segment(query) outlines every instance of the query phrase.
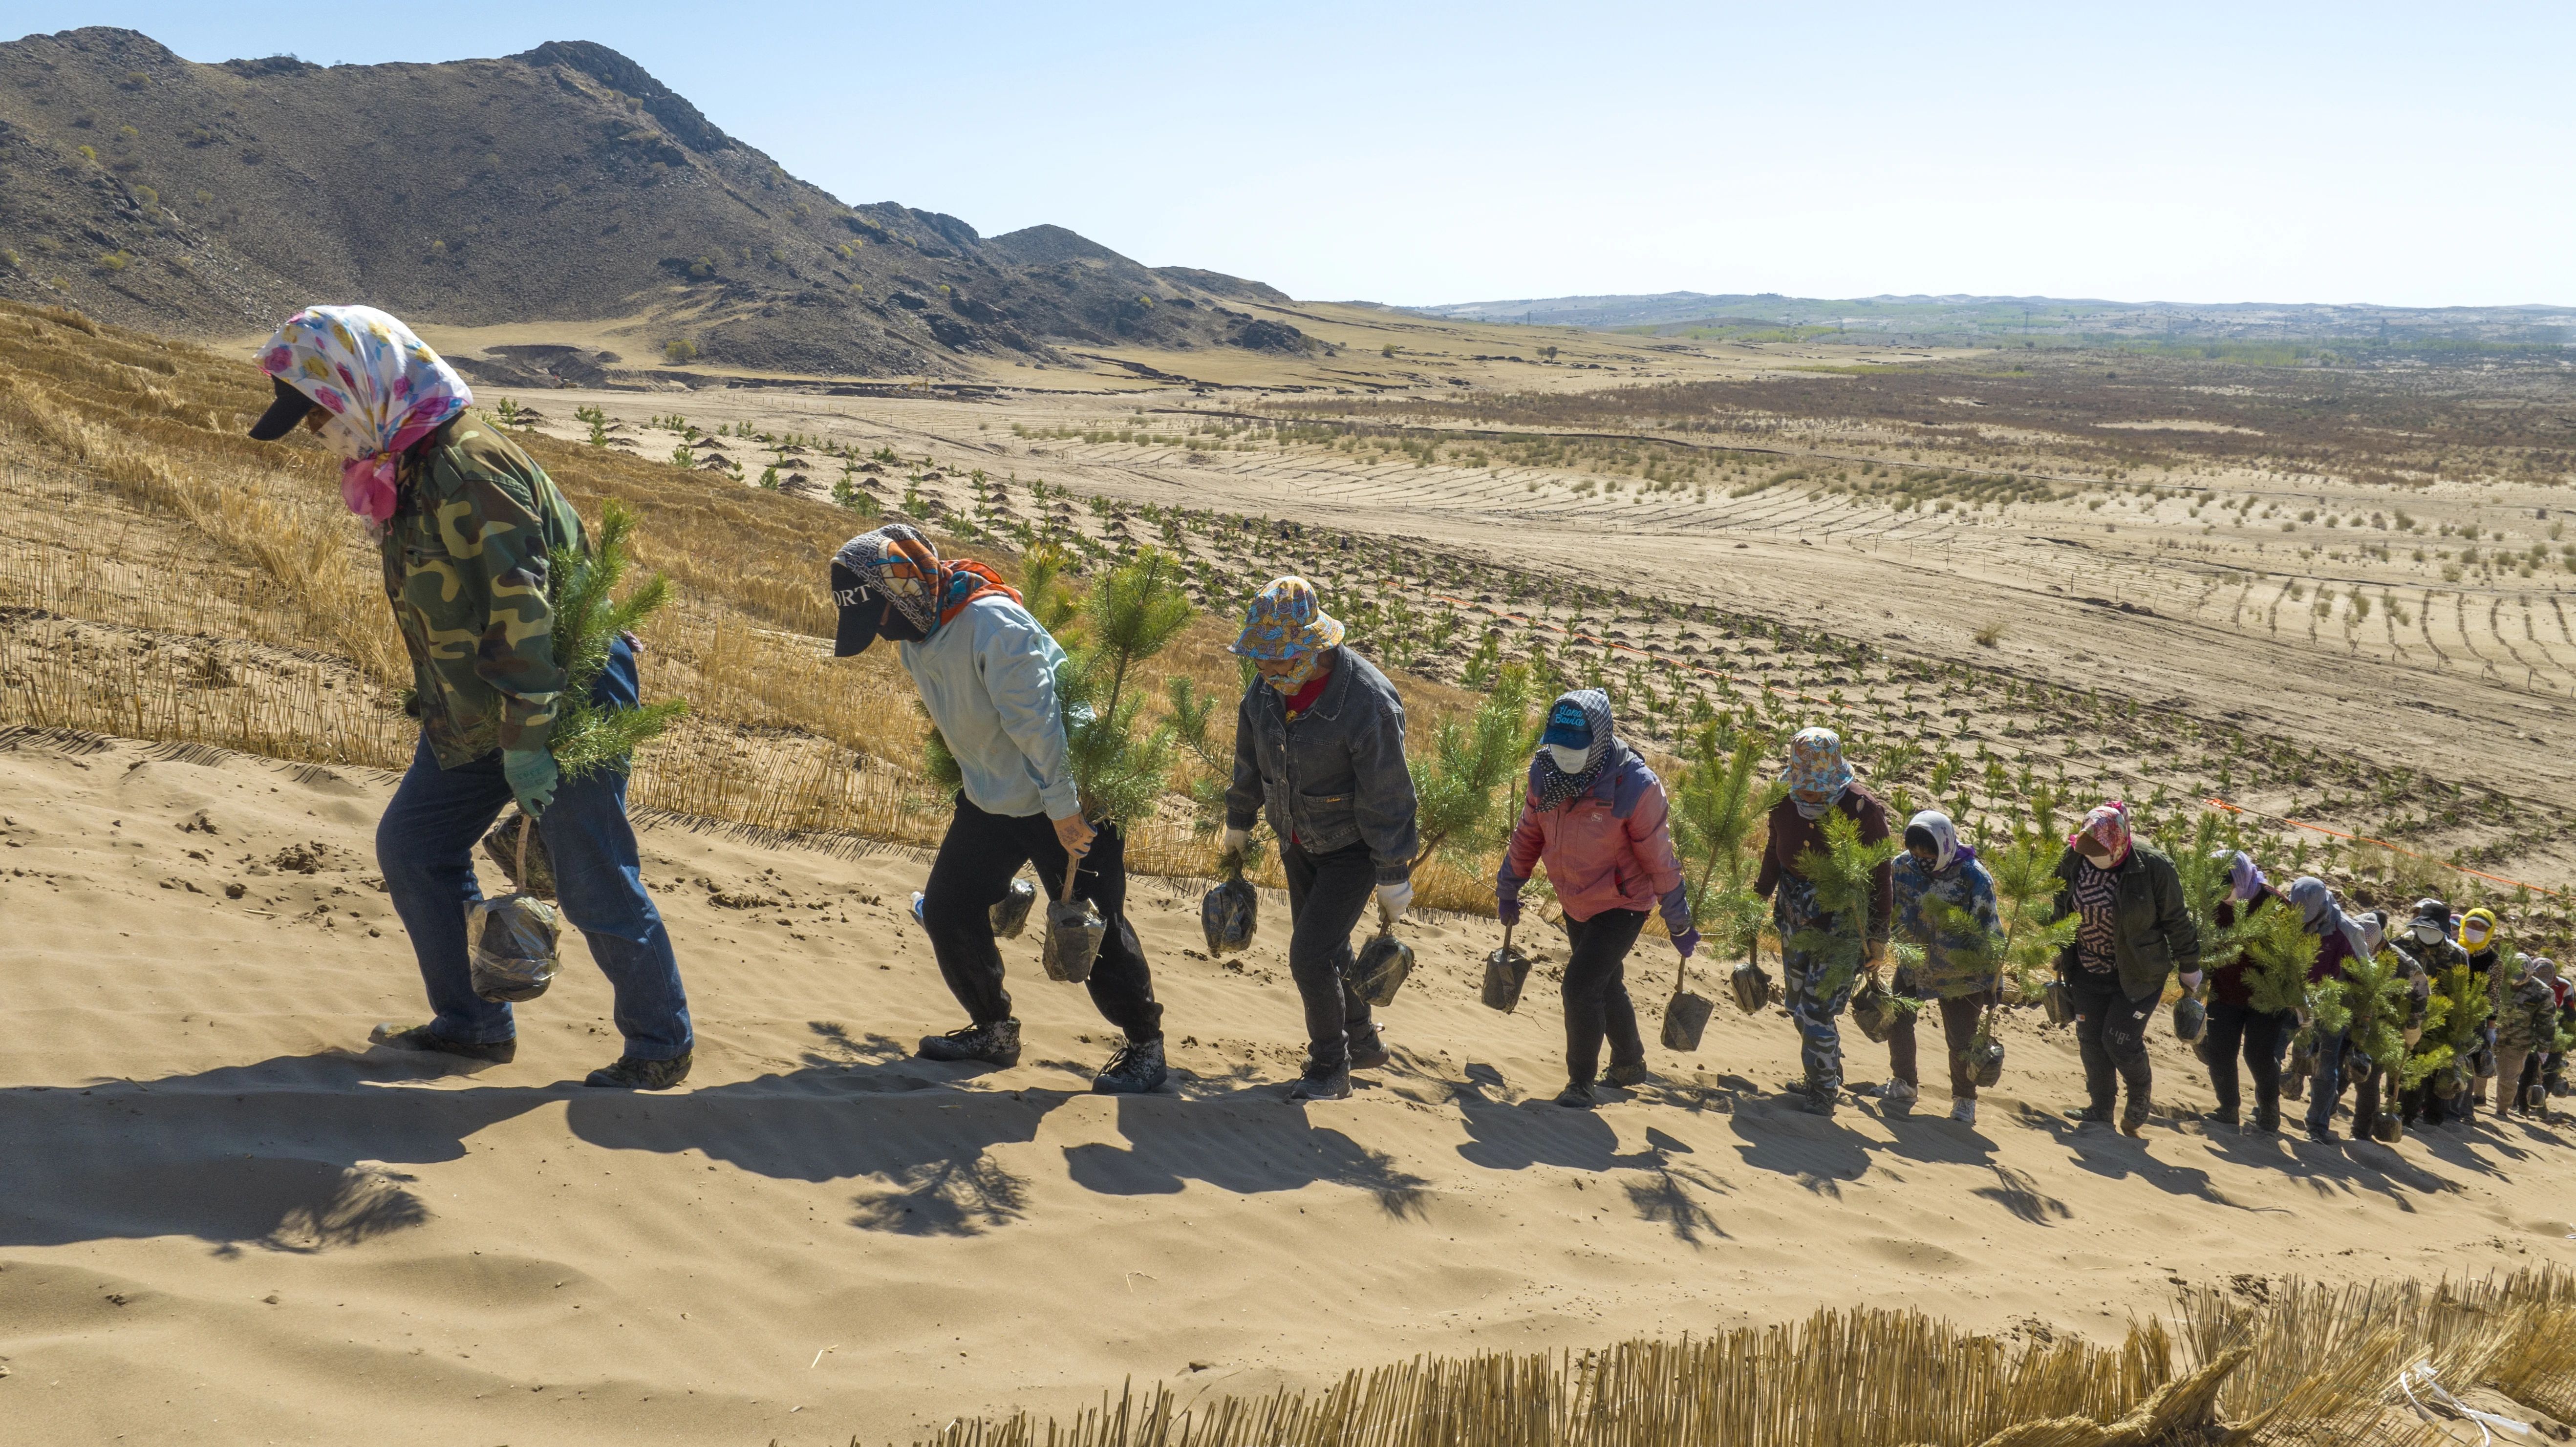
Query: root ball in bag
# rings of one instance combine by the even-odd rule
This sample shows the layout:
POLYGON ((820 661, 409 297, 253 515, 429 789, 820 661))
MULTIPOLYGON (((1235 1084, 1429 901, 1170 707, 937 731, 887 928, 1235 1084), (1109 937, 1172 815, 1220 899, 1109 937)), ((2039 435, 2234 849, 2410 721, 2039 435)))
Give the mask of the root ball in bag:
POLYGON ((1507 941, 1502 946, 1485 957, 1483 982, 1480 994, 1481 1002, 1487 1007, 1508 1014, 1514 1012, 1533 964, 1529 957, 1507 941))
POLYGON ((480 998, 499 1003, 523 1003, 543 996, 556 974, 560 920, 555 907, 522 893, 475 902, 465 905, 471 986, 480 998))
POLYGON ((1714 1001, 1687 990, 1680 990, 1667 1002, 1660 1037, 1665 1048, 1684 1053, 1695 1052, 1699 1047, 1706 1026, 1714 1011, 1714 1001))
POLYGON ((1024 879, 1013 879, 1004 898, 989 908, 988 917, 996 939, 1015 939, 1022 933, 1037 897, 1036 886, 1024 879))
POLYGON ((1353 987, 1374 1007, 1383 1008, 1392 1004, 1414 964, 1414 951, 1388 928, 1371 938, 1359 953, 1353 967, 1353 987))
POLYGON ((1258 899, 1256 890, 1240 873, 1236 873, 1208 891, 1202 904, 1202 922, 1207 948, 1212 956, 1239 952, 1249 947, 1256 935, 1258 899))
POLYGON ((1088 979, 1106 935, 1106 925, 1096 906, 1088 899, 1053 900, 1048 904, 1042 963, 1049 980, 1080 984, 1088 979))
POLYGON ((1747 961, 1733 968, 1730 979, 1730 989, 1739 1008, 1746 1014, 1757 1014, 1770 1004, 1772 982, 1767 973, 1755 962, 1747 961))

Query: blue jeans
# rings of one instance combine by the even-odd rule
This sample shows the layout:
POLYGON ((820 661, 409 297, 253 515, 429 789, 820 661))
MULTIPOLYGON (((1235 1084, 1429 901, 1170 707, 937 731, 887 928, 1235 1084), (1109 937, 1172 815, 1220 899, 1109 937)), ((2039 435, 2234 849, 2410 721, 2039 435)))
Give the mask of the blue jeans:
MULTIPOLYGON (((2329 1126, 2339 1103, 2346 1077, 2344 1060, 2348 1042, 2343 1033, 2326 1036, 2320 1031, 2314 1046, 2314 1074, 2304 1121, 2312 1132, 2321 1132, 2329 1126)), ((2362 1122, 2361 1129, 2367 1132, 2368 1122, 2362 1122)))
MULTIPOLYGON (((473 849, 512 798, 498 751, 451 769, 441 769, 425 737, 377 828, 376 849, 388 894, 415 948, 438 1035, 473 1044, 512 1039, 516 1027, 510 1005, 482 1000, 471 988, 464 911, 481 897, 471 863, 473 849)), ((614 1017, 629 1056, 645 1060, 673 1059, 692 1050, 693 1035, 685 994, 667 931, 641 879, 637 844, 625 812, 626 775, 603 769, 579 782, 563 781, 538 826, 552 863, 562 915, 585 936, 592 957, 614 989, 614 1017)), ((596 700, 631 705, 639 696, 632 650, 620 640, 592 693, 596 700)))

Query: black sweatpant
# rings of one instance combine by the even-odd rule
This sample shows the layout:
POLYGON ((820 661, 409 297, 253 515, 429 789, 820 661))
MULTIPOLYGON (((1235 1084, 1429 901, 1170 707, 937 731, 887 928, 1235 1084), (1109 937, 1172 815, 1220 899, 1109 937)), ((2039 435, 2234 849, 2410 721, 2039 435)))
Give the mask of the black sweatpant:
POLYGON ((2280 1096, 2282 1049, 2287 1032, 2295 1028, 2295 1013, 2258 1011, 2248 1005, 2215 1000, 2208 1005, 2206 1060, 2220 1113, 2236 1118, 2242 1108, 2237 1064, 2240 1051, 2247 1071, 2251 1076, 2258 1110, 2277 1114, 2280 1096))
MULTIPOLYGON (((1024 863, 1036 866, 1043 899, 1032 911, 1032 927, 1043 929, 1045 901, 1060 899, 1067 854, 1044 813, 1021 817, 991 815, 958 793, 953 819, 935 858, 924 890, 923 921, 944 980, 975 1023, 988 1024, 1012 1017, 1012 1002, 1003 984, 1004 967, 988 914, 1024 863)), ((1136 1044, 1161 1038, 1161 1006, 1154 1000, 1148 966, 1134 931, 1122 913, 1126 887, 1122 838, 1114 826, 1102 826, 1075 874, 1074 897, 1092 900, 1109 928, 1086 986, 1100 1014, 1136 1044)))
POLYGON ((1288 842, 1281 849, 1291 916, 1289 964, 1304 1007, 1310 1063, 1326 1067, 1347 1064, 1349 1039, 1372 1029, 1371 1008, 1349 979, 1355 962, 1350 938, 1376 888, 1376 869, 1365 844, 1358 844, 1317 857, 1288 842))
POLYGON ((1624 964, 1646 921, 1645 911, 1608 908, 1585 920, 1567 920, 1570 954, 1563 976, 1562 989, 1567 1045, 1567 1069, 1570 1083, 1589 1085, 1596 1077, 1601 1044, 1607 1036, 1614 1066, 1643 1062, 1645 1052, 1633 1004, 1624 982, 1624 964))
MULTIPOLYGON (((1921 1002, 1937 1010, 1949 1059, 1948 1078, 1954 1101, 1974 1101, 1978 1090, 1968 1073, 1968 1058, 1987 999, 1985 992, 1967 996, 1921 1002)), ((1910 1085, 1920 1085, 1917 1034, 1918 1010, 1900 1013, 1888 1039, 1891 1074, 1910 1085)))
POLYGON ((2152 1072, 2146 1045, 2146 1029, 2160 1000, 2154 994, 2137 1000, 2124 995, 2116 973, 2097 973, 2078 968, 2064 977, 2076 1014, 2076 1030, 2091 1106, 2097 1114, 2108 1115, 2116 1104, 2119 1082, 2125 1081, 2133 1104, 2152 1100, 2152 1072))

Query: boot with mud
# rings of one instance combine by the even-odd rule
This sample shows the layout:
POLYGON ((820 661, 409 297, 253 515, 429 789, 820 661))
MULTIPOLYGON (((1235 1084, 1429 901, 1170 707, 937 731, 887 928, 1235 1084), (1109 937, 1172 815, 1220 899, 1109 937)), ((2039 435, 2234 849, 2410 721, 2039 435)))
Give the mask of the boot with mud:
POLYGON ((936 1036, 924 1037, 917 1052, 921 1058, 946 1062, 980 1062, 1007 1069, 1017 1064, 1021 1053, 1020 1024, 1015 1017, 995 1022, 973 1024, 936 1036))
POLYGON ((626 1056, 606 1067, 590 1072, 583 1083, 590 1087, 635 1090, 664 1090, 674 1088, 684 1082, 691 1069, 692 1053, 684 1051, 679 1055, 665 1059, 649 1060, 626 1056))
POLYGON ((1100 1094, 1146 1094, 1159 1089, 1168 1077, 1163 1040, 1159 1039, 1122 1045, 1095 1078, 1091 1091, 1100 1094))
POLYGON ((1350 1097, 1352 1090, 1349 1068, 1340 1064, 1327 1064, 1310 1060, 1300 1078, 1289 1087, 1285 1098, 1292 1102, 1323 1100, 1344 1100, 1350 1097))
POLYGON ((1391 1057, 1379 1027, 1372 1026, 1363 1033, 1351 1034, 1348 1039, 1349 1068, 1353 1070, 1376 1069, 1388 1065, 1391 1057))
POLYGON ((1555 1103, 1562 1107, 1574 1109, 1593 1109, 1599 1104, 1595 1087, 1590 1082, 1570 1082, 1555 1099, 1555 1103))
POLYGON ((1632 1088, 1645 1082, 1651 1076, 1646 1062, 1641 1058, 1637 1060, 1623 1062, 1614 1059, 1604 1073, 1603 1079, 1608 1084, 1622 1088, 1632 1088))
POLYGON ((2119 1128, 2122 1134, 2135 1138, 2141 1137, 2154 1109, 2152 1101, 2142 1096, 2132 1095, 2121 1114, 2119 1128))

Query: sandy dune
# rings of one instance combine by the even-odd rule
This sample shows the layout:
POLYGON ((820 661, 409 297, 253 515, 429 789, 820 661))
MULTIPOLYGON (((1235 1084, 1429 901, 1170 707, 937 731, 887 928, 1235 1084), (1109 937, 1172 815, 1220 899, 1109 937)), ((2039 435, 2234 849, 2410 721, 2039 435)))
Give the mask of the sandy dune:
MULTIPOLYGON (((1111 1042, 1080 993, 1041 978, 1030 939, 1009 947, 1031 1049, 1021 1068, 992 1075, 907 1059, 913 1038, 956 1022, 922 940, 898 914, 924 865, 900 852, 851 859, 654 826, 645 858, 681 946, 702 1038, 690 1086, 671 1096, 605 1096, 573 1082, 614 1053, 604 988, 578 953, 552 996, 523 1010, 520 1059, 471 1074, 363 1047, 369 1025, 418 1015, 409 951, 368 875, 385 777, 19 737, 0 748, 0 976, 16 1031, 0 1067, 0 1442, 825 1442, 902 1440, 964 1412, 1074 1405, 1132 1375, 1218 1392, 1309 1382, 1413 1352, 1579 1344, 1800 1316, 1820 1304, 1911 1304, 1998 1331, 2112 1333, 2180 1277, 2435 1275, 2576 1259, 2567 1184, 2576 1134, 2526 1127, 2321 1150, 2162 1122, 2142 1144, 2064 1126, 2077 1075, 2066 1037, 2017 1023, 2006 1078, 1977 1129, 1852 1109, 1830 1126, 1791 1112, 1778 1089, 1796 1067, 1786 1019, 1721 1012, 1696 1058, 1653 1051, 1659 1079, 1591 1116, 1559 1110, 1554 984, 1539 978, 1515 1018, 1478 1006, 1471 971, 1491 927, 1444 919, 1410 926, 1426 964, 1386 1018, 1399 1060, 1347 1103, 1300 1110, 1276 1098, 1298 1052, 1294 997, 1274 935, 1234 962, 1199 959, 1194 898, 1149 885, 1134 910, 1167 1002, 1181 1085, 1165 1097, 1114 1102, 1080 1093, 1111 1042)), ((2157 1027, 2159 1081, 2179 1116, 2209 1100, 2194 1063, 2157 1027)), ((1670 965, 1650 941, 1637 958, 1650 1037, 1670 965)), ((1877 1048, 1853 1044, 1855 1079, 1884 1072, 1877 1048)))

